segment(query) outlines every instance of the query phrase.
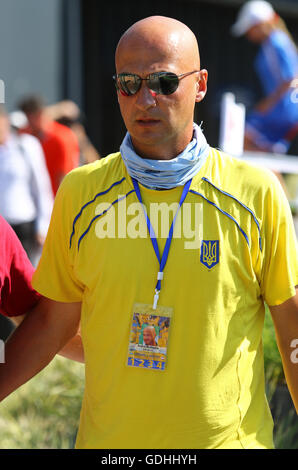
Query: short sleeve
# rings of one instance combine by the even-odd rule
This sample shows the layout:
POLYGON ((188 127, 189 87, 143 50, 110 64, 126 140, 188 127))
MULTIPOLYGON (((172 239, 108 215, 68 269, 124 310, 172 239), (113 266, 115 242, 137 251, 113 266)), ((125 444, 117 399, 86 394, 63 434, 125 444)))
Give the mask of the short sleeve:
POLYGON ((293 219, 287 198, 277 178, 272 173, 270 184, 265 197, 264 206, 264 211, 262 232, 264 245, 263 246, 263 257, 262 266, 261 287, 263 298, 269 306, 279 305, 295 295, 295 286, 298 285, 298 259, 297 238, 294 227, 293 219))
POLYGON ((12 228, 1 217, 0 224, 0 230, 1 228, 0 239, 1 265, 0 270, 0 312, 7 316, 14 316, 23 315, 33 308, 40 296, 32 287, 31 281, 34 270, 22 245, 12 228))
POLYGON ((51 219, 48 232, 39 263, 33 277, 32 282, 35 289, 44 296, 56 301, 65 302, 78 302, 82 300, 84 286, 79 282, 74 273, 74 263, 71 257, 69 246, 69 242, 72 228, 73 216, 73 196, 75 189, 72 183, 73 179, 70 173, 63 180, 58 190, 55 200, 51 219))

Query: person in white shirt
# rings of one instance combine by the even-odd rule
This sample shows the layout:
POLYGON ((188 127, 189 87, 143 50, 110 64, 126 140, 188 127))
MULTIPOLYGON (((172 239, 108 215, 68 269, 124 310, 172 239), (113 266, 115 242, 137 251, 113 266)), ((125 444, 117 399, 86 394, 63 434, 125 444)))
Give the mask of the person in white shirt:
POLYGON ((36 265, 38 261, 43 243, 47 232, 53 205, 53 199, 50 181, 42 148, 36 137, 26 134, 20 135, 11 129, 9 118, 4 107, 0 105, 0 185, 1 189, 0 206, 0 213, 13 228, 21 241, 32 263, 36 265))

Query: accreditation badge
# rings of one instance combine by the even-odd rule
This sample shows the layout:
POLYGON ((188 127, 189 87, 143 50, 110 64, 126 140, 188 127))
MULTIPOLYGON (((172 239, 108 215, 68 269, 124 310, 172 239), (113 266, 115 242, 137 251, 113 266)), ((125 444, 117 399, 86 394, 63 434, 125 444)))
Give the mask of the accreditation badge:
POLYGON ((171 307, 158 306, 153 310, 152 305, 137 303, 133 305, 133 315, 131 328, 130 332, 129 347, 127 365, 141 368, 159 370, 161 371, 165 369, 166 365, 169 333, 173 311, 171 307))

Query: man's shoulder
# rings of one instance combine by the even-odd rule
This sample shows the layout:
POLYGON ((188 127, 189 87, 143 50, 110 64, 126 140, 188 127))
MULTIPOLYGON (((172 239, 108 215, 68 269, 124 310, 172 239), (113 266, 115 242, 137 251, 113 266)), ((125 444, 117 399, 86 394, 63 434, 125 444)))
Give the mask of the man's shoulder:
POLYGON ((215 149, 211 149, 212 153, 212 162, 213 166, 211 170, 218 179, 231 180, 237 185, 236 175, 239 180, 240 184, 244 181, 255 186, 256 187, 261 184, 263 186, 264 181, 269 183, 274 175, 272 171, 260 165, 246 161, 245 159, 232 156, 222 151, 215 149))
POLYGON ((219 190, 230 194, 244 203, 250 203, 261 202, 267 194, 275 190, 279 192, 282 190, 277 178, 272 171, 259 165, 248 162, 241 158, 237 158, 215 149, 212 149, 211 162, 203 178, 219 190))
POLYGON ((76 181, 94 178, 98 180, 99 179, 101 180, 103 177, 109 175, 112 180, 114 176, 123 172, 122 166, 121 165, 122 161, 120 152, 116 152, 110 154, 91 163, 85 164, 78 167, 74 169, 70 172, 64 177, 71 180, 75 179, 76 181))
POLYGON ((123 165, 120 152, 116 152, 94 162, 80 166, 72 170, 65 176, 61 186, 64 191, 74 191, 75 193, 82 192, 86 193, 87 192, 91 195, 96 192, 103 191, 124 178, 123 165))
POLYGON ((19 143, 26 152, 27 149, 27 153, 30 158, 33 154, 35 158, 36 153, 43 153, 42 148, 40 143, 38 139, 34 136, 28 133, 23 133, 22 131, 17 137, 19 143))
POLYGON ((27 132, 21 132, 16 136, 19 140, 22 143, 26 145, 35 144, 40 145, 39 142, 39 141, 36 137, 31 134, 30 134, 27 132))
POLYGON ((71 241, 74 242, 79 233, 83 232, 95 215, 95 209, 99 203, 110 205, 118 198, 118 193, 124 194, 128 191, 125 182, 124 165, 119 151, 94 162, 80 166, 67 174, 59 187, 55 200, 54 211, 58 216, 55 220, 60 222, 61 216, 71 241))
POLYGON ((269 37, 268 40, 268 44, 269 44, 278 49, 282 49, 286 52, 287 47, 293 48, 293 44, 291 40, 287 34, 283 31, 279 29, 274 31, 273 32, 269 37))

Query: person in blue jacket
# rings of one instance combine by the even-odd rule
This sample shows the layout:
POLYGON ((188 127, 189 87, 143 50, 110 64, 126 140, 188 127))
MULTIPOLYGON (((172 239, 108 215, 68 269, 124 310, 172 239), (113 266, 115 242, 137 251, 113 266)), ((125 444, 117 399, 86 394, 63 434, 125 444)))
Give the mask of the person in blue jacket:
POLYGON ((297 49, 283 21, 274 10, 270 3, 264 1, 252 0, 245 3, 240 10, 236 21, 231 30, 233 36, 240 36, 244 35, 251 41, 260 45, 254 64, 264 92, 264 97, 247 116, 244 146, 245 150, 256 150, 279 153, 287 153, 292 140, 298 133, 298 58, 297 49))

